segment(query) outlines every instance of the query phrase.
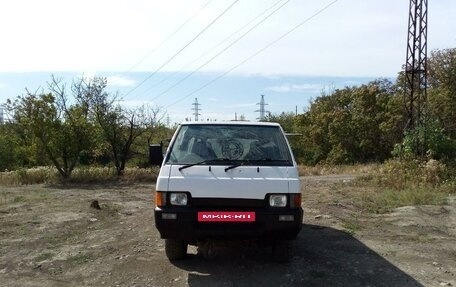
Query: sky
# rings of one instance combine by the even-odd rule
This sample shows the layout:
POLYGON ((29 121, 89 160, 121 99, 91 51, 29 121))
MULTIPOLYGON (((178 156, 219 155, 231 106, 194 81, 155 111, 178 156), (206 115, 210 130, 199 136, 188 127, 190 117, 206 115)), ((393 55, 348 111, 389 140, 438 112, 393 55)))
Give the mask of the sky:
MULTIPOLYGON (((395 78, 405 61, 409 1, 405 0, 237 0, 163 0, 159 1, 137 0, 1 0, 0 5, 0 104, 25 92, 25 88, 33 92, 45 88, 52 74, 69 82, 78 77, 104 76, 108 78, 109 91, 120 94, 124 104, 131 107, 143 104, 160 106, 175 123, 192 117, 192 105, 196 97, 201 104, 200 119, 219 120, 231 120, 237 114, 254 121, 258 114, 260 95, 265 95, 268 110, 274 113, 285 111, 302 112, 322 90, 362 84, 377 78, 395 78)), ((435 0, 428 3, 428 51, 456 47, 456 0, 435 0)))

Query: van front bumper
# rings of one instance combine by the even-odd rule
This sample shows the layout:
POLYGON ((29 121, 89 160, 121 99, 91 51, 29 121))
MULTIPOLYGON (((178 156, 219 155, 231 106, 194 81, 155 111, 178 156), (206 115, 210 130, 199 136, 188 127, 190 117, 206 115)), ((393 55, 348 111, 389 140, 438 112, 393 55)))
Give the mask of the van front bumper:
POLYGON ((234 211, 222 209, 212 210, 188 207, 168 207, 158 208, 155 208, 155 224, 160 233, 162 239, 168 239, 192 240, 215 239, 295 239, 302 227, 303 212, 302 208, 266 208, 236 209, 237 212, 255 212, 255 220, 251 222, 202 222, 198 221, 198 212, 218 212, 234 211))

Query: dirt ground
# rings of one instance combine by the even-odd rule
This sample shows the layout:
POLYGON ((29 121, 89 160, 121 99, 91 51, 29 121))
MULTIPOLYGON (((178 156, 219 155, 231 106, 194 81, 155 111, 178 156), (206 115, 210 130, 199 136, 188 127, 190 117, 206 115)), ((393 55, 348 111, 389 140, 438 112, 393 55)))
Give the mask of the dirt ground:
POLYGON ((403 207, 383 216, 364 213, 346 194, 353 176, 303 177, 303 205, 305 212, 303 228, 294 244, 294 257, 290 263, 280 264, 271 260, 271 251, 268 247, 242 244, 224 247, 217 258, 209 260, 198 255, 195 248, 189 248, 189 255, 186 260, 170 263, 164 255, 164 241, 160 239, 153 222, 153 185, 98 185, 63 187, 38 185, 15 187, 0 187, 0 286, 287 286, 456 286, 456 199, 451 197, 447 206, 403 207), (92 200, 98 200, 101 210, 90 207, 92 200))

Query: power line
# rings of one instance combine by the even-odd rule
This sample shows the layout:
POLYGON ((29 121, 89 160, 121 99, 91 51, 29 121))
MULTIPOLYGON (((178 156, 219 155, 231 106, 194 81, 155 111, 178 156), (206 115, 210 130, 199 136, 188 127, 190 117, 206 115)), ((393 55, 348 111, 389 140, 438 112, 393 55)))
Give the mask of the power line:
POLYGON ((205 84, 196 89, 169 105, 164 108, 168 108, 176 104, 190 96, 193 95, 226 75, 239 67, 276 43, 291 33, 320 14, 340 0, 334 0, 312 15, 296 25, 285 33, 256 52, 228 70, 205 84))
POLYGON ((202 11, 205 7, 209 5, 212 0, 209 0, 194 14, 190 17, 172 33, 164 40, 155 47, 147 54, 141 59, 127 70, 127 73, 131 71, 141 63, 153 53, 166 43, 166 42, 176 34, 187 24, 202 11))
POLYGON ((133 92, 134 91, 142 85, 159 71, 165 66, 169 63, 199 37, 208 29, 219 19, 239 1, 240 0, 236 0, 229 6, 213 20, 202 30, 191 40, 185 45, 176 53, 153 72, 141 82, 136 86, 124 95, 126 96, 133 92))
POLYGON ((291 0, 288 0, 271 12, 265 17, 232 42, 227 46, 212 57, 201 65, 196 69, 191 72, 174 84, 169 87, 165 90, 150 100, 154 100, 170 91, 172 89, 181 83, 208 64, 218 57, 238 42, 253 30, 269 18, 279 10, 291 0))
MULTIPOLYGON (((196 62, 213 51, 235 35, 251 24, 270 10, 278 4, 284 0, 278 0, 272 5, 263 11, 251 20, 239 28, 237 30, 221 41, 204 52, 198 57, 189 63, 188 63, 180 68, 176 71, 165 77, 144 91, 145 94, 153 88, 158 86, 170 78, 174 76, 179 73, 181 73, 179 71, 183 70, 196 62)), ((286 2, 291 1, 289 0, 286 2)))

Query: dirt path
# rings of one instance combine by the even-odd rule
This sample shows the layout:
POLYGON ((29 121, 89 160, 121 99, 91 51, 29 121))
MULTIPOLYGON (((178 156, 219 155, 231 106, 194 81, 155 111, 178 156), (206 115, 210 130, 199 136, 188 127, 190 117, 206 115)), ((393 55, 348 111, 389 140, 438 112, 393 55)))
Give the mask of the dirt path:
POLYGON ((208 260, 201 258, 193 247, 187 260, 171 263, 164 257, 164 245, 153 225, 152 185, 97 186, 75 187, 69 188, 36 186, 12 187, 0 187, 0 286, 456 286, 456 201, 452 200, 448 206, 438 207, 427 206, 401 208, 390 214, 378 216, 364 214, 339 192, 343 183, 351 181, 351 177, 329 176, 303 178, 305 221, 303 229, 295 243, 295 256, 290 264, 278 264, 272 261, 269 248, 261 246, 227 246, 216 259, 208 260), (91 200, 99 200, 101 211, 90 207, 91 200))

